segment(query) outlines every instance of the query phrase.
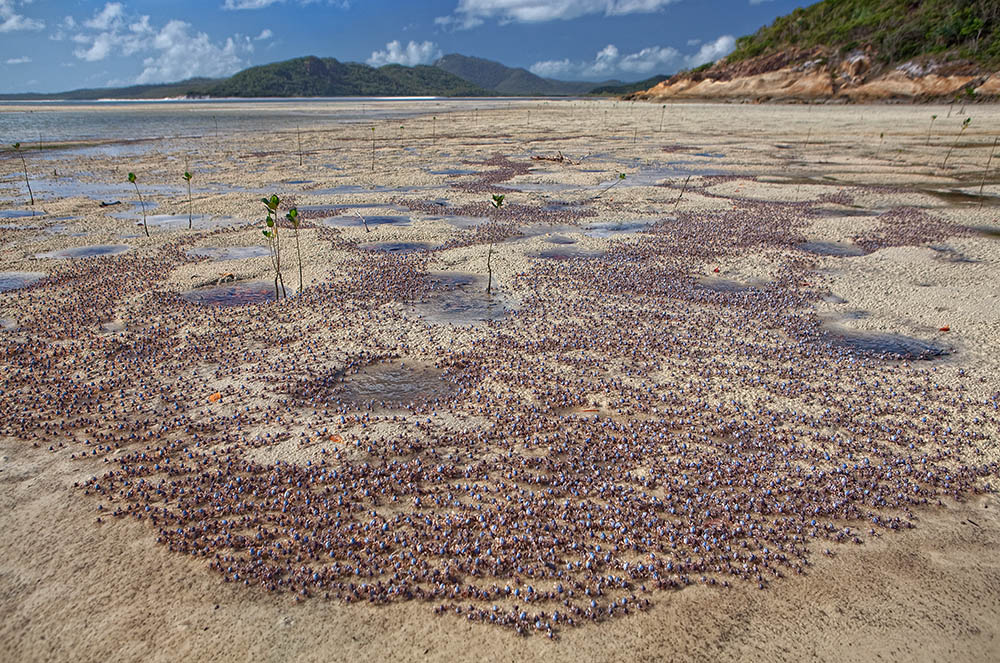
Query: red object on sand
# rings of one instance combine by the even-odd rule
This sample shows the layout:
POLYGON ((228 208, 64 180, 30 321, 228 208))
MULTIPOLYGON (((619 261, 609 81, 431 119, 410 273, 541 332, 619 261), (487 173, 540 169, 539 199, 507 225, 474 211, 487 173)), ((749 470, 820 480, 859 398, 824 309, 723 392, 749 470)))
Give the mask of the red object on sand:
POLYGON ((940 327, 939 330, 941 332, 948 332, 950 331, 950 327, 948 326, 942 326, 944 327, 940 327))

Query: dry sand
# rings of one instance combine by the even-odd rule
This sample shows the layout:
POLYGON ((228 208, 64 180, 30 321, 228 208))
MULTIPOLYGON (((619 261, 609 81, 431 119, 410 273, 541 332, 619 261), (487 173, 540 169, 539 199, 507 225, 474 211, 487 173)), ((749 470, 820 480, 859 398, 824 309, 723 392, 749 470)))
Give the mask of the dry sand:
MULTIPOLYGON (((378 608, 321 600, 293 603, 289 597, 227 584, 201 560, 167 551, 148 524, 129 519, 95 522, 95 502, 73 487, 103 468, 0 437, 0 660, 653 660, 1000 661, 1000 501, 992 491, 917 512, 916 529, 866 538, 864 546, 839 546, 832 558, 816 553, 806 574, 773 582, 764 592, 745 582, 726 592, 700 585, 657 595, 652 610, 566 631, 555 641, 432 614, 424 604, 400 603, 378 608)), ((550 185, 507 194, 508 203, 584 202, 625 171, 627 180, 589 203, 597 215, 582 224, 609 224, 731 209, 733 197, 769 201, 813 201, 833 195, 805 232, 810 241, 847 242, 877 225, 880 212, 906 205, 966 227, 1000 226, 1000 182, 997 157, 985 181, 983 204, 975 197, 989 156, 1000 107, 858 106, 647 105, 597 101, 515 102, 510 109, 472 110, 468 104, 435 109, 436 125, 428 117, 377 123, 375 171, 371 172, 371 125, 359 124, 335 130, 302 129, 305 165, 299 168, 294 135, 205 137, 184 142, 159 142, 126 162, 88 153, 52 152, 42 164, 29 154, 32 175, 85 172, 92 183, 123 182, 129 169, 140 174, 140 186, 179 185, 185 159, 195 174, 195 212, 252 221, 259 217, 261 191, 274 191, 301 206, 365 203, 362 214, 392 213, 399 200, 446 200, 453 206, 483 202, 489 195, 450 189, 451 178, 428 171, 466 166, 500 153, 532 169, 502 186, 550 185), (701 174, 757 176, 702 186, 701 174), (974 120, 941 167, 967 115, 974 120), (530 160, 562 154, 573 163, 530 160), (839 192, 851 193, 849 205, 836 201, 839 192), (691 187, 674 203, 688 175, 691 187)), ((818 257, 814 281, 837 297, 816 303, 815 314, 843 326, 947 341, 957 352, 936 365, 943 383, 968 375, 969 391, 984 398, 1000 390, 1000 243, 996 236, 972 232, 912 246, 892 247, 849 258, 818 257)), ((0 271, 58 271, 62 263, 35 254, 89 244, 126 244, 136 251, 155 251, 188 231, 154 227, 148 240, 130 219, 116 219, 85 197, 40 200, 48 219, 69 216, 69 232, 3 231, 0 271)), ((409 226, 349 227, 341 235, 348 242, 419 241, 438 246, 462 232, 445 221, 423 218, 409 226)), ((739 254, 703 266, 704 276, 765 283, 777 277, 786 255, 780 251, 739 254)), ((178 292, 231 271, 244 278, 267 278, 267 257, 181 265, 170 273, 165 286, 178 292)), ((497 245, 497 287, 504 292, 515 273, 530 269, 533 253, 547 245, 538 237, 497 245)), ((306 284, 342 278, 342 257, 328 251, 306 230, 303 235, 306 284)), ((483 274, 483 247, 467 245, 436 254, 429 268, 483 274)), ((28 209, 12 158, 3 160, 11 174, 0 183, 5 209, 28 209)), ((158 214, 186 214, 186 199, 152 194, 158 214)), ((259 229, 226 234, 226 245, 261 246, 259 229)), ((26 313, 13 295, 1 294, 0 317, 15 320, 26 313)), ((596 250, 634 238, 581 237, 576 246, 596 250)), ((262 458, 303 462, 308 451, 264 449, 262 458)), ((475 342, 475 329, 446 328, 458 348, 475 342)), ((986 461, 1000 459, 995 429, 981 450, 986 461)), ((199 230, 192 247, 218 244, 199 230)), ((294 269, 285 270, 286 284, 298 285, 294 269)), ((114 199, 133 200, 125 185, 114 199)))

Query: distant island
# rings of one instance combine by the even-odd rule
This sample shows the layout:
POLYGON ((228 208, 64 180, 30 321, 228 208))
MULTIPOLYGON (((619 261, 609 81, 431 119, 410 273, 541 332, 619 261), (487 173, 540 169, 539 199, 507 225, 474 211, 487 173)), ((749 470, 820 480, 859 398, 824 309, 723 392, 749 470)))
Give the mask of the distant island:
POLYGON ((377 96, 430 96, 453 97, 498 96, 563 96, 602 95, 617 96, 644 89, 668 77, 664 76, 629 84, 616 80, 598 82, 564 81, 539 77, 525 69, 508 67, 498 62, 451 53, 431 65, 405 66, 396 64, 374 67, 364 64, 310 56, 251 67, 224 79, 195 78, 173 83, 112 88, 91 88, 55 93, 0 94, 0 100, 88 100, 107 99, 226 98, 377 96))
POLYGON ((1000 98, 1000 3, 994 0, 825 0, 778 18, 770 25, 737 40, 734 52, 717 62, 677 74, 626 98, 654 101, 693 99, 740 101, 837 101, 841 102, 990 100, 1000 98))

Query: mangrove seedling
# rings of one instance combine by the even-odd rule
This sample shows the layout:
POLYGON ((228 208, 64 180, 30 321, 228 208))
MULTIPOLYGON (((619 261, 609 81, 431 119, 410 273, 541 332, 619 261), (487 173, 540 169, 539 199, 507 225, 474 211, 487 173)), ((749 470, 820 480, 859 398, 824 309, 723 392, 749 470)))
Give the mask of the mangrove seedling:
POLYGON ((665 115, 666 105, 664 104, 661 109, 661 116, 660 121, 659 132, 662 132, 663 128, 664 119, 665 115))
POLYGON ((20 148, 21 144, 19 142, 15 142, 12 147, 18 155, 22 163, 22 167, 25 181, 29 194, 31 205, 34 206, 35 202, 33 197, 33 193, 31 189, 25 160, 20 148))
POLYGON ((616 179, 609 185, 603 189, 596 195, 591 199, 596 199, 600 197, 614 187, 626 179, 626 173, 619 173, 616 179))
POLYGON ((952 151, 957 145, 961 137, 966 129, 967 129, 971 122, 971 118, 966 118, 963 122, 960 130, 953 144, 949 149, 942 165, 942 169, 944 169, 952 151))
POLYGON ((371 171, 374 172, 375 170, 375 154, 376 148, 375 139, 376 141, 375 132, 375 127, 371 127, 372 144, 372 148, 371 171))
POLYGON ((935 114, 932 114, 927 135, 926 145, 929 146, 930 144, 931 133, 934 121, 939 117, 935 114))
POLYGON ((299 293, 303 293, 303 279, 302 262, 299 235, 300 218, 296 207, 292 207, 286 215, 285 219, 290 222, 293 228, 298 262, 299 282, 299 293))
POLYGON ((138 187, 136 177, 133 172, 129 172, 127 178, 129 182, 133 184, 140 202, 143 218, 143 224, 144 232, 148 238, 150 235, 148 229, 145 207, 144 202, 138 187))
POLYGON ((880 142, 875 154, 875 159, 877 160, 882 147, 884 142, 884 133, 880 133, 880 142))
POLYGON ((182 178, 186 181, 188 197, 189 207, 189 230, 193 228, 192 209, 191 183, 192 175, 189 171, 185 171, 182 178))
POLYGON ((281 201, 276 194, 261 200, 267 211, 265 222, 266 227, 263 231, 263 235, 267 238, 272 266, 275 272, 275 298, 277 301, 281 295, 287 298, 281 270, 280 242, 279 229, 277 221, 277 210, 281 201))
MULTIPOLYGON (((486 289, 486 293, 491 295, 492 281, 492 274, 491 261, 494 243, 491 240, 488 250, 487 260, 488 280, 488 284, 486 289)), ((503 205, 505 196, 502 194, 492 194, 491 204, 494 209, 494 219, 499 212, 503 205)))

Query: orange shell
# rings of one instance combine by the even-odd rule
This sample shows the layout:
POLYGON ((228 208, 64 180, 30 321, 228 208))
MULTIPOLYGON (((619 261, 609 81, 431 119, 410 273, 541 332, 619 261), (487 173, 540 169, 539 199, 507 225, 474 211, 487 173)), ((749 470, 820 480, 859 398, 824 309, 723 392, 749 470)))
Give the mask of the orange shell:
POLYGON ((222 396, 221 392, 215 392, 209 396, 208 400, 213 403, 217 402, 221 400, 222 396))

